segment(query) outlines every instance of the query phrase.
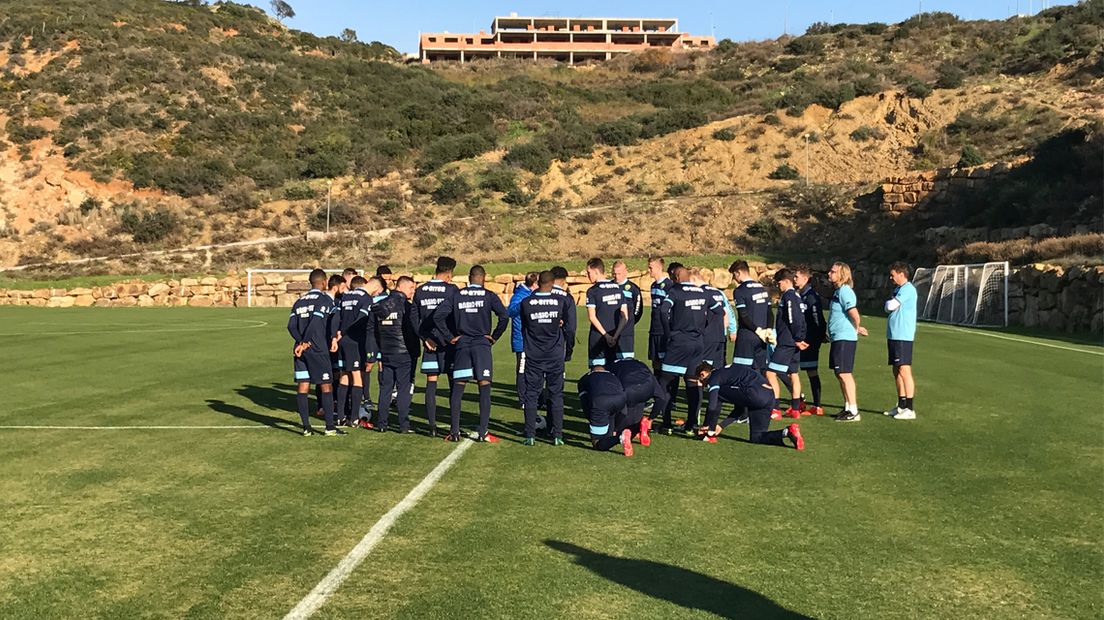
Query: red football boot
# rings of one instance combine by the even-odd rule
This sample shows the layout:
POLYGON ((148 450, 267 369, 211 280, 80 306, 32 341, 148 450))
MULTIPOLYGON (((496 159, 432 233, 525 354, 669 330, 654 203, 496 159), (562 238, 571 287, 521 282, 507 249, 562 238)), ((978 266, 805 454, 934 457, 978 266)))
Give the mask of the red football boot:
POLYGON ((620 442, 623 449, 624 456, 629 457, 633 456, 632 433, 630 429, 624 429, 621 434, 620 442))
POLYGON ((641 446, 650 446, 651 441, 650 438, 651 420, 646 416, 640 421, 640 433, 639 438, 641 446))
POLYGON ((805 446, 803 438, 801 435, 799 427, 797 424, 791 424, 786 427, 790 438, 793 442, 795 448, 799 451, 803 451, 805 446))

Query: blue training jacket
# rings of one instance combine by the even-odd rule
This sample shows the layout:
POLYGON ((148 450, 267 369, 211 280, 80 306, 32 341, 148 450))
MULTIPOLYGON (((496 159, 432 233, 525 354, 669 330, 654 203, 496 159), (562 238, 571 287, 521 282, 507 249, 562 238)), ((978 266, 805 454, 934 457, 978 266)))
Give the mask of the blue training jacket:
POLYGON ((511 319, 511 352, 518 353, 524 351, 523 342, 523 337, 521 319, 521 302, 535 292, 521 282, 516 285, 508 306, 508 312, 511 319))

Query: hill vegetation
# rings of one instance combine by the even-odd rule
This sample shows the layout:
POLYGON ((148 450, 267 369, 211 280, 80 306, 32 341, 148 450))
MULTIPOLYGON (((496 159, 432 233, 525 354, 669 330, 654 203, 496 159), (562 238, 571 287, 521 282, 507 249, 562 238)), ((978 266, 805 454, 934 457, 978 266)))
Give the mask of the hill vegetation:
MULTIPOLYGON (((0 30, 0 147, 7 150, 9 180, 0 170, 0 247, 6 260, 28 262, 130 249, 297 233, 317 225, 327 180, 338 179, 331 220, 349 228, 376 227, 381 219, 420 227, 443 213, 524 218, 525 209, 567 207, 570 189, 556 184, 573 159, 599 158, 615 176, 622 150, 727 119, 758 118, 763 131, 785 129, 800 139, 794 120, 821 108, 835 114, 850 101, 892 91, 922 102, 942 91, 973 92, 1001 79, 1028 80, 1056 91, 1085 93, 1076 110, 1098 106, 1102 66, 1097 34, 1104 25, 1104 0, 1052 8, 1033 17, 967 22, 947 13, 926 13, 897 24, 813 24, 804 35, 750 43, 721 42, 714 51, 674 54, 658 49, 589 68, 505 60, 454 65, 404 66, 397 51, 379 43, 359 43, 353 34, 325 38, 288 28, 251 6, 222 2, 11 0, 0 30), (56 205, 35 210, 34 189, 68 188, 56 205), (50 177, 51 165, 59 169, 79 192, 50 177)), ((964 107, 926 133, 920 127, 905 145, 886 141, 886 132, 864 118, 840 137, 865 150, 889 143, 913 168, 996 160, 1029 152, 1065 128, 1081 125, 1079 112, 1064 112, 1066 102, 1037 99, 964 107)), ((707 140, 745 151, 758 147, 751 127, 709 129, 707 140)), ((801 176, 790 147, 782 146, 774 163, 754 173, 764 182, 801 176)), ((697 193, 694 184, 677 178, 645 191, 680 200, 697 193)))

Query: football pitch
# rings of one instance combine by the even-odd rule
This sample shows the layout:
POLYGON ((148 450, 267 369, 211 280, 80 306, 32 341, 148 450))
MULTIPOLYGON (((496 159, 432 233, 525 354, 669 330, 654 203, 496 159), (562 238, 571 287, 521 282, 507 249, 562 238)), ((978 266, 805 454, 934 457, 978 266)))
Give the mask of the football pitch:
MULTIPOLYGON (((425 436, 353 430, 346 437, 299 436, 285 309, 2 309, 5 357, 0 425, 0 618, 104 617, 280 618, 297 606, 388 513, 456 449, 465 450, 381 538, 346 580, 323 592, 317 618, 733 618, 1100 617, 1104 610, 1104 421, 1101 403, 1104 350, 1090 344, 921 324, 916 342, 917 421, 895 421, 879 414, 897 400, 885 358, 884 319, 863 317, 872 334, 858 345, 856 373, 863 422, 845 425, 825 418, 801 418, 806 451, 747 444, 747 427, 731 426, 715 445, 660 435, 630 458, 590 449, 574 390, 584 365, 581 354, 568 366, 566 446, 522 446, 508 338, 497 344, 491 430, 504 440, 498 444, 452 444, 425 436)), ((839 410, 839 390, 822 361, 826 410, 839 410)), ((477 391, 469 385, 464 427, 476 420, 477 391)), ((413 414, 424 431, 420 377, 413 414)), ((447 399, 441 394, 438 415, 447 420, 447 399)), ((646 318, 635 342, 643 349, 646 318)))

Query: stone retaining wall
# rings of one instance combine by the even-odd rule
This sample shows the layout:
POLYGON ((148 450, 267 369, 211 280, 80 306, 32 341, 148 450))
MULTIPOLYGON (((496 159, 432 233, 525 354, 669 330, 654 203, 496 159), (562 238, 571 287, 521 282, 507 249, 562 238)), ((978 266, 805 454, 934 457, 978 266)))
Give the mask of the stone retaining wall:
POLYGON ((943 199, 952 188, 974 188, 993 179, 1005 176, 1015 167, 1028 160, 1024 158, 1010 163, 1003 162, 962 168, 945 168, 885 179, 880 189, 882 210, 895 213, 906 211, 916 207, 929 199, 943 199))
MULTIPOLYGON (((1009 316, 1011 324, 1070 332, 1101 334, 1104 330, 1104 266, 1073 267, 1065 268, 1043 263, 1013 269, 1009 279, 1009 316)), ((166 306, 215 307, 243 307, 247 306, 246 279, 234 276, 152 282, 129 281, 91 288, 21 290, 0 290, 0 304, 47 307, 143 307, 166 306)), ((257 307, 289 307, 309 287, 303 276, 288 277, 282 274, 256 274, 254 278, 253 305, 257 307)), ((853 265, 856 293, 862 308, 879 308, 893 290, 884 265, 853 265)), ((515 288, 524 278, 524 274, 502 274, 489 279, 485 285, 507 303, 515 288)), ((726 269, 702 269, 704 280, 723 290, 732 289, 732 278, 726 269)), ((568 278, 569 289, 577 304, 583 304, 589 283, 585 275, 577 272, 568 278)), ((781 264, 752 263, 753 273, 777 295, 771 277, 781 264)), ((649 289, 653 280, 644 272, 630 272, 630 279, 641 287, 646 305, 650 303, 649 289)), ((826 299, 832 292, 822 278, 817 284, 826 299)), ((431 278, 417 273, 413 278, 419 284, 431 278)), ((829 265, 813 265, 820 275, 827 271, 829 265)), ((458 276, 453 281, 462 286, 466 283, 466 276, 458 276)))

